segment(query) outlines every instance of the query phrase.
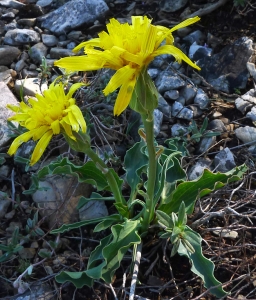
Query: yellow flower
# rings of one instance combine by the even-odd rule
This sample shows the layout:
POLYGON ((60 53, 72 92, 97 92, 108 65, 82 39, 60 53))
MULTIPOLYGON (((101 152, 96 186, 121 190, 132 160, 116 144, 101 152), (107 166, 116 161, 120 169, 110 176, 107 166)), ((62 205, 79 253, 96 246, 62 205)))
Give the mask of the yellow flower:
POLYGON ((164 54, 172 54, 178 62, 184 61, 196 69, 201 69, 195 64, 179 49, 173 45, 174 41, 172 34, 173 31, 185 27, 198 21, 200 17, 195 17, 184 21, 171 29, 161 26, 155 26, 151 24, 151 20, 146 17, 138 16, 133 16, 131 26, 127 23, 121 24, 115 19, 111 19, 107 27, 108 33, 103 31, 98 36, 100 37, 82 43, 72 50, 76 52, 83 48, 86 55, 63 58, 55 62, 56 66, 76 71, 88 71, 97 70, 103 68, 109 68, 117 71, 110 80, 103 92, 106 96, 120 87, 114 108, 114 115, 118 115, 122 113, 130 103, 131 97, 138 77, 142 69, 146 67, 155 57, 164 54), (165 39, 165 45, 161 44, 165 39))
POLYGON ((15 154, 19 146, 23 143, 31 139, 36 141, 39 140, 32 154, 31 158, 30 165, 34 165, 39 160, 50 141, 53 135, 59 134, 62 131, 72 139, 76 140, 72 132, 73 131, 78 132, 80 128, 85 134, 86 130, 86 124, 82 113, 77 105, 75 105, 75 100, 72 96, 76 90, 85 84, 79 83, 75 84, 70 88, 69 92, 65 95, 63 83, 56 84, 52 83, 49 87, 49 89, 44 91, 43 95, 37 94, 35 99, 30 98, 27 103, 21 102, 19 106, 9 105, 6 106, 17 114, 7 120, 19 122, 18 123, 22 126, 28 129, 28 131, 15 138, 8 151, 9 156, 15 154))

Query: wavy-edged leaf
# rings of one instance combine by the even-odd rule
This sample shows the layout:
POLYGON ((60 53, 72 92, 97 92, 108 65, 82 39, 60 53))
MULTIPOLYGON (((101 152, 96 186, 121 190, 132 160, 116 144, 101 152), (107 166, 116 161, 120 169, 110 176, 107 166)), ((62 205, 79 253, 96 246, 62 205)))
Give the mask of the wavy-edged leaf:
POLYGON ((98 201, 113 201, 116 199, 113 197, 104 197, 101 195, 95 192, 92 192, 91 196, 88 198, 87 198, 83 196, 81 196, 80 200, 79 198, 79 202, 77 206, 78 211, 80 209, 89 202, 93 200, 98 201))
POLYGON ((99 223, 105 220, 114 218, 117 216, 121 217, 120 216, 116 214, 117 215, 114 215, 103 217, 87 220, 82 221, 71 224, 65 224, 60 227, 60 228, 52 230, 51 233, 54 234, 63 233, 72 229, 76 229, 87 225, 99 223))
POLYGON ((106 218, 101 222, 96 225, 94 229, 94 232, 99 232, 108 228, 114 224, 116 223, 120 223, 122 220, 122 216, 120 214, 117 214, 109 216, 109 218, 106 218))
POLYGON ((200 197, 202 197, 212 192, 213 191, 221 188, 227 184, 241 179, 243 175, 248 169, 245 164, 241 166, 237 167, 226 173, 213 173, 207 169, 205 169, 202 175, 198 179, 191 181, 184 182, 180 183, 174 191, 166 198, 162 197, 160 205, 158 209, 159 210, 163 211, 169 215, 172 211, 173 212, 177 213, 181 202, 184 201, 186 209, 186 213, 190 214, 193 212, 195 201, 200 197))
POLYGON ((203 255, 201 245, 202 239, 200 235, 187 226, 185 227, 183 238, 185 239, 191 244, 195 251, 192 254, 181 242, 178 249, 179 255, 187 256, 189 258, 191 265, 191 271, 200 277, 203 281, 206 288, 211 288, 215 286, 217 287, 211 290, 212 294, 219 298, 224 297, 227 293, 222 289, 221 284, 214 276, 214 266, 213 262, 208 259, 203 255))
POLYGON ((125 223, 112 226, 111 230, 113 235, 113 239, 110 244, 103 249, 102 253, 104 258, 106 262, 106 266, 102 269, 102 278, 106 283, 111 283, 114 273, 119 266, 123 257, 129 248, 136 244, 139 244, 141 241, 138 231, 140 224, 140 220, 131 221, 133 220, 126 220, 125 223))
POLYGON ((134 195, 133 194, 136 189, 137 185, 141 182, 141 178, 140 177, 143 172, 146 172, 146 168, 148 164, 148 158, 144 151, 143 150, 145 147, 145 143, 141 138, 141 141, 134 144, 133 147, 128 150, 125 156, 124 161, 124 167, 126 171, 126 178, 127 182, 131 188, 131 195, 134 195))
MULTIPOLYGON (((37 180, 34 180, 34 184, 33 186, 30 187, 30 190, 36 190, 37 187, 34 185, 38 184, 38 181, 48 175, 63 175, 61 174, 70 175, 75 175, 78 179, 79 182, 85 182, 92 185, 96 186, 97 190, 99 191, 103 190, 107 190, 111 191, 107 181, 106 176, 102 172, 102 171, 98 169, 96 165, 93 161, 89 161, 83 165, 79 166, 75 165, 66 158, 63 158, 51 163, 43 168, 36 174, 37 180)), ((109 172, 111 172, 115 178, 117 183, 119 187, 121 187, 123 180, 119 178, 113 169, 109 169, 109 172)))
POLYGON ((72 282, 76 287, 77 288, 81 288, 85 285, 92 287, 93 285, 93 279, 88 276, 85 271, 83 272, 73 272, 63 271, 55 277, 56 281, 59 283, 72 282))

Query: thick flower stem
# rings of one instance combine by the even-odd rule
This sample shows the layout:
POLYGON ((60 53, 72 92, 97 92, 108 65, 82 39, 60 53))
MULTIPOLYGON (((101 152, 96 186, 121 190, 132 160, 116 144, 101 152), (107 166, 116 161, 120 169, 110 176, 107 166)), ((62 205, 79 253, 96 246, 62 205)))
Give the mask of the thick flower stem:
POLYGON ((146 135, 146 140, 148 152, 149 161, 148 166, 148 179, 146 188, 147 190, 147 199, 145 199, 146 203, 146 207, 143 218, 142 230, 146 232, 148 228, 151 221, 153 217, 154 211, 154 204, 153 202, 155 186, 156 176, 157 161, 156 160, 156 152, 154 142, 154 125, 153 112, 152 112, 148 115, 141 114, 143 115, 141 115, 146 135))
POLYGON ((128 217, 128 213, 127 206, 126 202, 121 193, 116 180, 113 174, 104 162, 104 161, 100 159, 96 153, 90 148, 88 148, 83 152, 88 155, 96 165, 102 172, 106 177, 107 180, 115 199, 115 203, 117 208, 121 214, 125 217, 128 217))

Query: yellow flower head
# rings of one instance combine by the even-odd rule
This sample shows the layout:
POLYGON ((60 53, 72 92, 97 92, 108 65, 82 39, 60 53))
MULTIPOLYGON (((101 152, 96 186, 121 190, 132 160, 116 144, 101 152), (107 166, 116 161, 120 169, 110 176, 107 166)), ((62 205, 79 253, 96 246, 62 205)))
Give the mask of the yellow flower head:
POLYGON ((76 90, 84 84, 80 83, 72 85, 72 86, 67 94, 65 94, 63 84, 61 83, 56 84, 52 83, 49 87, 49 89, 44 91, 43 95, 37 94, 35 99, 30 98, 27 103, 21 102, 19 106, 9 105, 6 106, 17 114, 7 120, 19 122, 18 123, 22 126, 28 129, 28 131, 15 138, 8 151, 9 156, 15 154, 18 148, 22 143, 26 142, 32 138, 35 141, 39 140, 32 154, 30 165, 34 165, 39 160, 50 141, 53 135, 59 134, 63 130, 71 139, 76 140, 72 132, 73 131, 78 132, 80 128, 85 134, 86 130, 86 124, 82 113, 77 105, 75 105, 75 100, 72 96, 76 90))
POLYGON ((106 96, 120 87, 114 108, 114 115, 118 115, 122 113, 130 103, 131 98, 138 76, 143 68, 144 68, 157 56, 164 54, 172 54, 178 62, 184 61, 196 69, 201 69, 189 59, 183 52, 173 45, 174 41, 172 34, 173 31, 185 27, 198 21, 200 17, 195 17, 184 21, 171 29, 161 26, 155 26, 151 24, 151 20, 146 17, 138 16, 133 16, 131 26, 127 23, 121 25, 114 17, 107 26, 108 33, 103 31, 98 36, 100 37, 82 43, 72 50, 76 52, 83 48, 86 55, 63 58, 55 62, 56 66, 76 71, 88 71, 97 70, 103 68, 109 68, 117 71, 110 80, 103 92, 106 96), (165 39, 165 45, 161 44, 165 39))

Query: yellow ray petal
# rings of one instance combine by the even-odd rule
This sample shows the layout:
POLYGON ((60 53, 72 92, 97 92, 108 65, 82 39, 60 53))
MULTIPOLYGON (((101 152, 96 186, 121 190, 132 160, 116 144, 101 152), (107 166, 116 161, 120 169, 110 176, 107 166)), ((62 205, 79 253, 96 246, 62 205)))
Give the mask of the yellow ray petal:
POLYGON ((76 91, 78 89, 82 86, 86 86, 86 84, 82 83, 77 83, 73 84, 70 88, 68 93, 65 97, 67 98, 65 99, 69 99, 72 98, 73 95, 76 91))
POLYGON ((98 57, 78 56, 74 57, 69 57, 63 58, 53 63, 55 64, 53 65, 63 68, 67 69, 71 71, 78 71, 76 70, 83 71, 91 71, 100 69, 104 66, 105 60, 102 60, 98 57))
POLYGON ((199 66, 198 66, 189 59, 181 50, 174 46, 170 45, 165 45, 163 46, 162 46, 152 54, 152 58, 153 57, 164 54, 170 54, 174 56, 176 60, 181 61, 181 60, 185 61, 185 62, 198 70, 201 70, 199 66))
POLYGON ((70 110, 70 111, 73 115, 79 125, 80 125, 82 132, 86 132, 86 124, 83 116, 81 110, 77 107, 79 106, 73 105, 69 107, 68 110, 70 110))
POLYGON ((7 153, 10 155, 11 155, 15 154, 20 145, 24 143, 25 142, 26 142, 31 139, 33 135, 33 131, 29 131, 27 132, 26 132, 15 138, 10 147, 7 153))
POLYGON ((131 98, 136 82, 136 78, 134 77, 133 79, 128 81, 124 83, 123 84, 120 89, 115 103, 114 110, 114 116, 119 115, 126 109, 130 102, 131 98))
POLYGON ((60 122, 60 123, 64 130, 67 135, 71 138, 75 140, 75 138, 72 133, 71 127, 70 125, 66 123, 64 119, 63 118, 60 122))
POLYGON ((107 95, 110 93, 111 93, 121 86, 122 85, 134 79, 135 74, 137 70, 132 68, 128 65, 120 69, 113 75, 105 89, 103 91, 104 94, 107 95))
POLYGON ((172 32, 178 29, 183 28, 195 23, 196 21, 197 23, 200 19, 200 17, 196 16, 197 17, 190 18, 185 20, 172 28, 171 29, 170 31, 172 32))
POLYGON ((53 133, 51 129, 44 134, 38 142, 32 154, 30 164, 31 166, 35 164, 41 157, 49 143, 53 135, 53 133))
POLYGON ((49 130, 50 130, 50 125, 46 125, 38 127, 33 130, 34 134, 33 135, 33 140, 37 141, 38 140, 49 130))
POLYGON ((55 133, 55 135, 60 133, 60 124, 58 119, 56 120, 51 123, 51 128, 54 135, 55 133))
POLYGON ((94 38, 94 39, 84 42, 81 43, 72 50, 72 51, 76 53, 77 52, 81 49, 84 48, 89 45, 91 46, 100 47, 100 39, 98 38, 94 38))

